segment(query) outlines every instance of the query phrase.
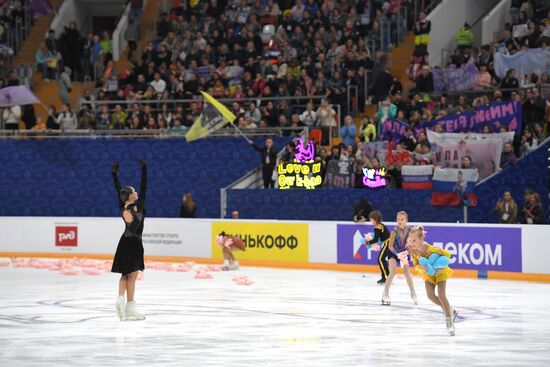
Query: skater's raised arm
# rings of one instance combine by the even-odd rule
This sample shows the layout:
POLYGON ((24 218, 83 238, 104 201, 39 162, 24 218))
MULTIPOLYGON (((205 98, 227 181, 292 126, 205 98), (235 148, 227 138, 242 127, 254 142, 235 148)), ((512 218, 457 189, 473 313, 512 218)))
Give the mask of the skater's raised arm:
POLYGON ((140 187, 139 198, 138 200, 140 209, 143 209, 145 204, 146 193, 147 187, 147 171, 146 162, 142 159, 140 159, 140 164, 142 171, 140 187))
POLYGON ((124 204, 121 200, 120 195, 121 188, 120 181, 118 175, 119 166, 117 162, 112 165, 112 172, 113 180, 119 203, 119 205, 121 208, 125 205, 124 204))

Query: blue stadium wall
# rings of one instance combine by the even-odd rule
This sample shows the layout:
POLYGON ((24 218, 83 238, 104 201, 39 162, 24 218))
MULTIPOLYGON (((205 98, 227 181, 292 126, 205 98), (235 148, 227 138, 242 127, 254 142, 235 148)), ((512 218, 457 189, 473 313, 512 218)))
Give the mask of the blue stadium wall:
MULTIPOLYGON (((140 173, 137 157, 143 157, 148 163, 149 176, 146 206, 150 217, 178 217, 182 194, 189 191, 197 203, 197 217, 220 217, 220 188, 224 187, 258 166, 261 161, 258 153, 242 138, 207 138, 190 143, 177 139, 119 139, 9 140, 0 141, 0 216, 119 216, 111 173, 111 163, 120 162, 120 176, 122 185, 132 185, 139 191, 140 173)), ((276 138, 275 145, 281 149, 289 138, 276 138)), ((258 138, 256 143, 261 144, 263 139, 258 138)))
MULTIPOLYGON (((120 173, 122 184, 139 187, 140 174, 137 157, 145 157, 149 168, 149 185, 147 201, 148 215, 155 217, 178 217, 182 193, 191 192, 197 204, 197 217, 220 217, 219 190, 256 167, 260 163, 259 155, 241 138, 209 138, 190 143, 177 139, 73 140, 36 140, 0 141, 0 216, 119 216, 111 175, 111 162, 121 162, 120 173)), ((313 191, 301 190, 229 190, 228 195, 228 211, 239 210, 242 218, 317 220, 351 220, 353 203, 366 196, 390 221, 398 210, 407 210, 412 221, 439 222, 455 222, 464 220, 462 208, 452 207, 431 207, 430 202, 431 192, 423 190, 409 190, 322 189, 313 191)), ((519 205, 523 204, 523 188, 530 187, 541 194, 544 208, 548 209, 548 174, 546 145, 522 160, 514 167, 509 168, 477 187, 479 206, 469 208, 469 222, 494 222, 493 207, 503 191, 510 190, 519 205)), ((287 139, 275 139, 276 146, 282 147, 287 139)))
MULTIPOLYGON (((463 207, 434 207, 430 205, 431 192, 427 190, 355 189, 320 189, 316 190, 228 190, 228 210, 238 210, 243 218, 285 219, 306 220, 337 220, 348 221, 352 219, 354 203, 365 196, 381 212, 386 220, 394 220, 396 211, 406 210, 411 221, 438 222, 463 222, 463 207)), ((520 160, 516 166, 508 168, 476 187, 478 198, 478 206, 468 208, 468 221, 482 223, 497 222, 492 210, 504 191, 510 191, 520 207, 523 205, 523 191, 527 186, 540 193, 545 211, 546 224, 548 222, 548 195, 549 179, 547 162, 548 143, 530 155, 520 160)))

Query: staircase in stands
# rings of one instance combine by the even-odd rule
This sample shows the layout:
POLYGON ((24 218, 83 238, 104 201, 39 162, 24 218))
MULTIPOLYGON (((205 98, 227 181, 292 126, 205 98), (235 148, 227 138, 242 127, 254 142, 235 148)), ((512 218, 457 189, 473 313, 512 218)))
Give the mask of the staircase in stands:
MULTIPOLYGON (((23 43, 21 49, 13 60, 13 65, 22 64, 35 65, 35 54, 40 44, 45 38, 51 22, 55 16, 54 11, 51 14, 38 18, 33 26, 29 35, 23 43)), ((46 106, 53 105, 59 110, 62 103, 59 94, 59 83, 56 81, 43 82, 40 73, 37 71, 34 75, 34 92, 37 96, 46 106)), ((159 7, 161 2, 160 0, 149 0, 143 12, 142 29, 154 30, 159 7)), ((88 83, 80 82, 73 82, 73 89, 71 93, 71 106, 75 109, 78 99, 86 88, 91 89, 95 88, 93 82, 88 83)), ((47 117, 47 112, 43 106, 34 104, 36 116, 45 120, 47 117)), ((120 61, 115 64, 118 71, 123 70, 129 66, 125 52, 120 61)), ((49 0, 52 6, 56 11, 61 7, 63 0, 49 0)), ((141 48, 145 41, 140 41, 141 48)), ((145 30, 142 35, 146 34, 145 30)))

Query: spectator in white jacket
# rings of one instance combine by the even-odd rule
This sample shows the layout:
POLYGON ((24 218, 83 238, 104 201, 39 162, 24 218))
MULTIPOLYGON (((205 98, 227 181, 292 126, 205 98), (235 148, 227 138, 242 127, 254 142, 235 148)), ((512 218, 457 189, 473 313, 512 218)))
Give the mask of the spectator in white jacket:
POLYGON ((3 112, 3 118, 6 130, 18 130, 19 128, 19 122, 22 115, 21 109, 20 106, 12 106, 10 107, 6 107, 3 112))
POLYGON ((74 112, 73 112, 68 104, 63 104, 60 112, 56 119, 56 123, 60 126, 61 131, 71 130, 76 130, 78 123, 77 118, 74 112))
POLYGON ((306 110, 298 117, 300 117, 300 121, 310 129, 314 127, 316 125, 317 121, 317 115, 316 111, 313 110, 314 106, 312 102, 308 102, 306 106, 306 110))

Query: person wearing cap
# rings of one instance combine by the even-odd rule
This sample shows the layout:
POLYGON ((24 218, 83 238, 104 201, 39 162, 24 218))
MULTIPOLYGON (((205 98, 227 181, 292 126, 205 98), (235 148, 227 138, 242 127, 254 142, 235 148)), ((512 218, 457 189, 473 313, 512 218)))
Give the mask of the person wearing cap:
POLYGON ((463 27, 457 32, 455 38, 458 48, 464 49, 467 48, 471 48, 473 44, 474 40, 474 35, 470 28, 470 25, 466 22, 463 27))

